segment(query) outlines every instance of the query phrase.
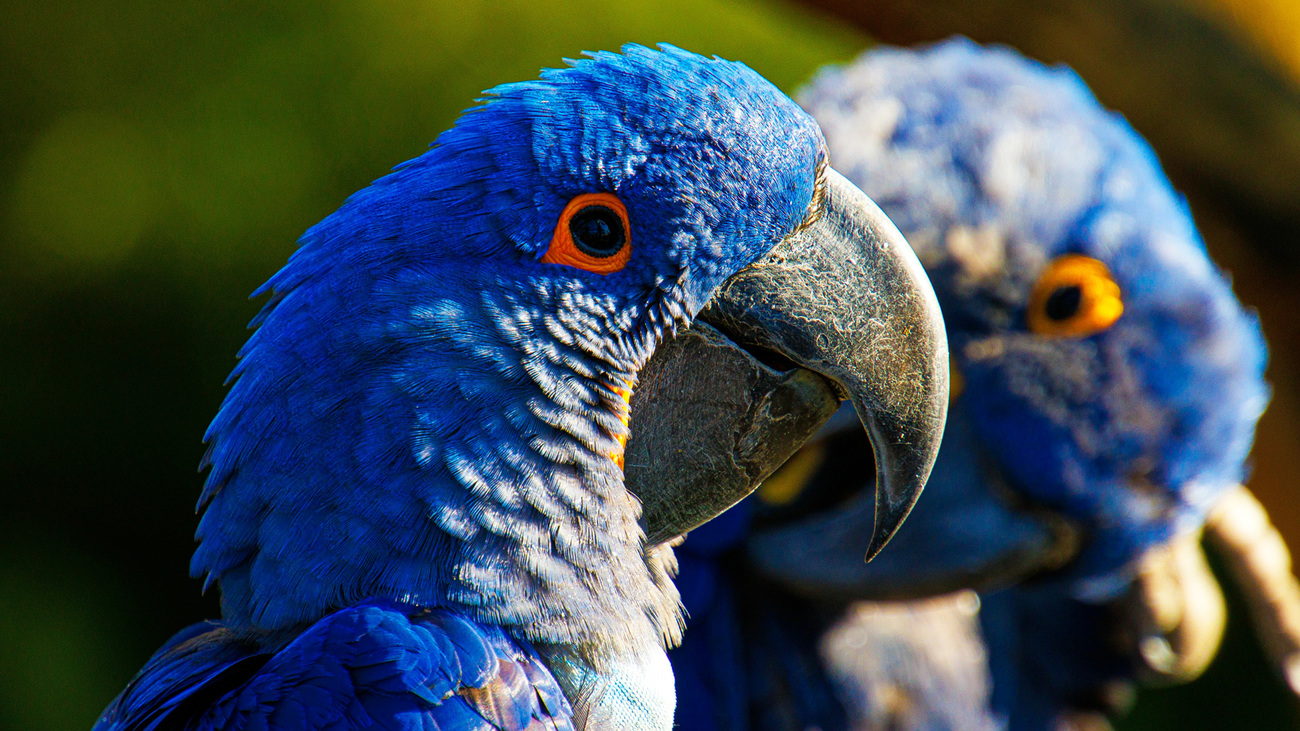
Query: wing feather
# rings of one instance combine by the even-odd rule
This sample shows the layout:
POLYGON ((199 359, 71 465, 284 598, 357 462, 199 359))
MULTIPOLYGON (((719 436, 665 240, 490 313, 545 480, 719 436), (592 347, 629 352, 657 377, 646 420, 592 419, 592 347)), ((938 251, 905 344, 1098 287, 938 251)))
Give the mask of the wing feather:
POLYGON ((534 648, 505 634, 500 628, 483 626, 447 610, 421 608, 385 601, 368 601, 334 613, 297 634, 239 632, 212 622, 193 626, 174 637, 149 663, 101 717, 95 731, 153 731, 157 729, 184 729, 188 731, 272 731, 380 729, 399 731, 513 731, 572 730, 572 708, 534 648))

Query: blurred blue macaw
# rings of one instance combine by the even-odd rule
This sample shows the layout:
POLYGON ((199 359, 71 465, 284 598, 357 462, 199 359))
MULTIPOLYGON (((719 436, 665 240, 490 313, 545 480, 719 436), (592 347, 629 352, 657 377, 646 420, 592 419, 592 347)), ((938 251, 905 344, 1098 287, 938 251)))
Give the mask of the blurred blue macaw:
POLYGON ((685 643, 670 653, 679 682, 678 720, 683 729, 1052 729, 1114 704, 1116 688, 1150 670, 1187 675, 1205 666, 1222 630, 1222 600, 1194 541, 1212 508, 1239 489, 1256 422, 1266 404, 1265 349, 1256 317, 1244 310, 1208 257, 1185 204, 1167 182, 1150 148, 1119 116, 1102 109, 1076 74, 959 38, 924 50, 877 49, 847 67, 823 69, 799 98, 823 127, 834 163, 878 202, 914 246, 939 294, 962 392, 952 405, 945 440, 925 495, 893 542, 868 566, 859 557, 872 506, 861 498, 863 443, 854 435, 833 433, 807 448, 744 504, 689 537, 679 552, 681 592, 690 617, 685 643), (971 592, 914 604, 853 604, 856 599, 909 599, 1004 586, 1031 577, 1035 582, 980 598, 971 592), (1176 590, 1173 602, 1145 583, 1161 579, 1176 590))
MULTIPOLYGON (((207 476, 192 572, 221 587, 223 619, 187 628, 169 641, 103 714, 97 729, 669 729, 674 686, 664 650, 682 631, 672 552, 665 542, 732 504, 753 485, 719 497, 658 479, 654 466, 622 469, 629 422, 658 448, 683 450, 720 429, 701 457, 718 463, 745 453, 714 446, 738 433, 708 407, 731 382, 710 370, 730 357, 771 374, 745 347, 782 355, 797 392, 782 419, 846 393, 858 406, 884 461, 878 545, 893 533, 924 482, 938 447, 947 401, 946 347, 937 302, 913 253, 876 206, 827 166, 822 134, 809 116, 750 68, 676 49, 630 46, 492 90, 424 153, 358 193, 306 234, 288 264, 260 290, 271 295, 240 355, 233 385, 208 432, 207 476), (656 411, 664 399, 639 397, 652 363, 667 381, 650 389, 699 408, 689 432, 656 411), (820 281, 847 281, 882 292, 882 300, 859 308, 818 291, 820 281), (908 368, 905 389, 869 356, 906 332, 921 335, 904 355, 889 344, 889 363, 908 368), (858 317, 885 324, 875 334, 854 326, 858 317), (644 520, 634 488, 653 510, 644 520)), ((767 381, 757 380, 731 403, 761 405, 767 381)), ((763 439, 766 421, 749 418, 743 433, 763 439)), ((742 466, 770 473, 761 453, 742 466)))

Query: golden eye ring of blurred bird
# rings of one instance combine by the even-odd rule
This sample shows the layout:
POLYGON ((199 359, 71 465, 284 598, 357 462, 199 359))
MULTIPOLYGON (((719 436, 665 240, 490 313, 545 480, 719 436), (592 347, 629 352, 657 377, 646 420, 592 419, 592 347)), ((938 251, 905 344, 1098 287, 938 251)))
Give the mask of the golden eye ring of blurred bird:
POLYGON ((1080 255, 1071 254, 1058 257, 1050 262, 1036 283, 1031 294, 1027 316, 1029 331, 1048 337, 1086 337, 1105 330, 1115 323, 1123 313, 1124 307, 1120 289, 1105 264, 1095 259, 1080 255))

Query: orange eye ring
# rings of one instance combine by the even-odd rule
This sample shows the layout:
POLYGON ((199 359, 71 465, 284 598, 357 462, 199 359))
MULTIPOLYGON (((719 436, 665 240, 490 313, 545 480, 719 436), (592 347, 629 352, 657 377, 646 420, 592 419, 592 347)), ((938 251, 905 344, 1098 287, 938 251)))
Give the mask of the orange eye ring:
POLYGON ((609 193, 586 193, 574 197, 564 208, 557 222, 550 245, 541 260, 546 263, 561 264, 604 275, 620 271, 630 260, 632 245, 629 220, 625 206, 617 196, 609 193))
POLYGON ((1119 287, 1104 264, 1096 259, 1080 255, 1063 255, 1050 262, 1036 284, 1031 294, 1027 320, 1030 331, 1049 337, 1085 337, 1107 329, 1122 316, 1124 307, 1119 287))

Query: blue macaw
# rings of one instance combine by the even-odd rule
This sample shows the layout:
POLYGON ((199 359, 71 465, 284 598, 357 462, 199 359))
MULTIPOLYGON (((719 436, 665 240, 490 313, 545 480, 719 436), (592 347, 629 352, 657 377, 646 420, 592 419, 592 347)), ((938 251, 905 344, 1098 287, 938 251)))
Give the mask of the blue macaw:
MULTIPOLYGON (((1028 61, 1009 51, 957 39, 923 50, 877 49, 847 67, 823 69, 799 99, 823 127, 834 163, 878 202, 914 246, 937 290, 963 389, 952 405, 944 442, 924 497, 892 544, 870 565, 859 556, 872 507, 861 499, 863 442, 831 429, 735 510, 692 534, 679 552, 681 590, 690 618, 685 643, 670 654, 678 677, 680 728, 1051 729, 1075 712, 1090 713, 1119 684, 1139 674, 1133 644, 1146 661, 1179 627, 1133 624, 1116 614, 1122 598, 1138 591, 1146 561, 1194 537, 1214 505, 1238 491, 1256 422, 1266 404, 1265 348, 1257 319, 1243 308, 1208 257, 1183 200, 1172 190, 1151 149, 1120 117, 1101 108, 1074 72, 1028 61), (1035 581, 980 598, 971 592, 911 605, 871 605, 854 600, 929 598, 966 587, 990 589, 1031 578, 1035 581), (1121 641, 1112 636, 1135 627, 1146 635, 1121 641)), ((1187 592, 1209 573, 1180 561, 1164 575, 1187 592)), ((1200 604, 1186 607, 1186 624, 1204 624, 1200 604)))
POLYGON ((182 630, 162 648, 100 718, 97 729, 669 729, 674 685, 664 651, 682 632, 669 540, 733 503, 799 444, 787 427, 802 418, 809 434, 845 395, 862 414, 881 463, 876 551, 910 510, 936 454, 947 402, 946 345, 938 308, 919 264, 895 228, 864 195, 827 166, 821 131, 789 98, 745 66, 676 49, 631 46, 491 90, 426 152, 358 193, 304 235, 297 251, 258 293, 269 293, 211 428, 192 573, 221 588, 223 618, 182 630), (660 476, 653 464, 622 467, 630 429, 651 455, 682 454, 755 471, 733 494, 682 494, 694 485, 660 476), (874 304, 844 303, 827 281, 847 282, 882 295, 874 304), (790 447, 781 454, 718 447, 738 434, 790 447), (778 393, 785 411, 750 415, 733 430, 733 407, 763 408, 778 393), (697 409, 690 431, 664 416, 683 404, 697 409), (755 356, 781 359, 778 373, 755 356), (730 402, 717 395, 740 380, 730 402))

